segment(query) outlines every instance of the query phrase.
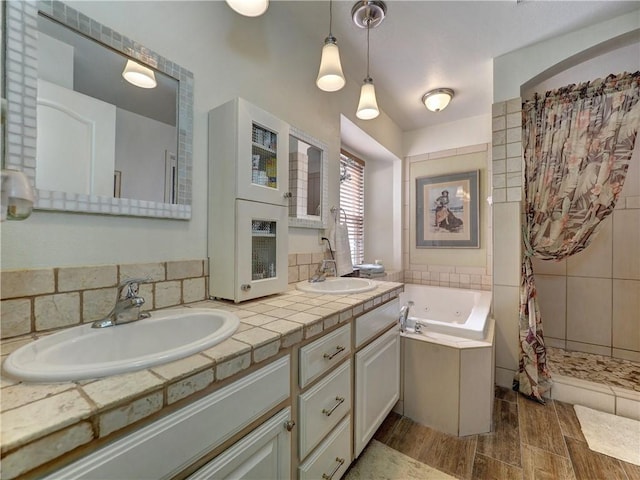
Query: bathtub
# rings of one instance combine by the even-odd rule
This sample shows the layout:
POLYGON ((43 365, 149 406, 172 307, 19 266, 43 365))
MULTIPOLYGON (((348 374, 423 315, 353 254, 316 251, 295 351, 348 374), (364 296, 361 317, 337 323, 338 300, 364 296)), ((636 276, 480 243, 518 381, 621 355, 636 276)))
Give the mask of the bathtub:
POLYGON ((415 303, 410 309, 405 332, 401 334, 401 348, 403 357, 402 384, 402 396, 399 407, 400 413, 419 423, 454 436, 464 436, 491 432, 492 421, 494 386, 494 322, 490 314, 491 292, 409 284, 405 284, 404 293, 400 295, 400 305, 406 305, 409 300, 415 303))
POLYGON ((415 327, 418 323, 422 326, 417 329, 425 333, 435 332, 472 340, 481 340, 486 337, 489 323, 492 294, 488 291, 471 290, 411 284, 405 284, 404 291, 400 296, 400 306, 407 305, 410 300, 414 302, 409 311, 409 316, 407 320, 407 332, 417 333, 415 327))

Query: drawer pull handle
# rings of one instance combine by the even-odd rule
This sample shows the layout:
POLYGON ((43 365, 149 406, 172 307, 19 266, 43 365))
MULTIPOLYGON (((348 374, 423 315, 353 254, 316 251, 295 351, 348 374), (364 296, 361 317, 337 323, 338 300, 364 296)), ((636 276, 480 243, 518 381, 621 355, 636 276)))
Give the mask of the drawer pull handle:
POLYGON ((333 477, 344 463, 345 463, 345 459, 343 458, 336 457, 336 462, 338 462, 338 464, 330 475, 323 473, 322 478, 322 479, 327 480, 331 480, 333 477))
POLYGON ((289 420, 284 423, 285 429, 290 432, 291 432, 296 424, 297 423, 293 420, 289 420))
POLYGON ((330 409, 329 410, 325 409, 322 410, 322 413, 329 417, 335 410, 337 408, 345 401, 345 398, 343 397, 336 396, 335 401, 336 399, 336 404, 330 409))
POLYGON ((345 350, 345 347, 343 346, 337 346, 335 352, 331 354, 327 353, 324 354, 323 357, 324 358, 328 360, 330 360, 334 358, 337 355, 345 350))

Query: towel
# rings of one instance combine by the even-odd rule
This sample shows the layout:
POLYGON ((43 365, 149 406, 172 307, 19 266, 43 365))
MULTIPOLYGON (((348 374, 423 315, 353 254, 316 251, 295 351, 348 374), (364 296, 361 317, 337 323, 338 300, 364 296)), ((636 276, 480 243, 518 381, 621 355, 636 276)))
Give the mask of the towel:
POLYGON ((330 231, 329 236, 334 252, 334 256, 336 264, 336 276, 342 276, 353 272, 353 266, 351 258, 351 254, 348 233, 348 228, 346 223, 336 222, 330 231))

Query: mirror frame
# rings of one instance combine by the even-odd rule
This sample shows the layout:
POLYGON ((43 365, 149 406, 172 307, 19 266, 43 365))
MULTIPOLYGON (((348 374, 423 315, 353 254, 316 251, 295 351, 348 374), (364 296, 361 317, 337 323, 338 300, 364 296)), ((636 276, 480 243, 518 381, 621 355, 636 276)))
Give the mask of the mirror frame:
POLYGON ((289 227, 324 229, 328 228, 328 217, 329 219, 328 205, 328 145, 294 126, 290 126, 289 136, 297 139, 319 149, 322 152, 321 157, 321 213, 319 220, 315 219, 319 216, 289 217, 289 227))
POLYGON ((4 168, 22 170, 35 188, 37 129, 37 92, 38 64, 37 40, 38 36, 37 19, 39 12, 111 49, 130 57, 178 80, 178 181, 177 204, 36 189, 35 209, 113 215, 177 219, 187 220, 191 218, 193 147, 193 73, 152 51, 140 44, 118 33, 59 1, 45 0, 6 0, 5 22, 6 74, 5 89, 7 100, 4 168))

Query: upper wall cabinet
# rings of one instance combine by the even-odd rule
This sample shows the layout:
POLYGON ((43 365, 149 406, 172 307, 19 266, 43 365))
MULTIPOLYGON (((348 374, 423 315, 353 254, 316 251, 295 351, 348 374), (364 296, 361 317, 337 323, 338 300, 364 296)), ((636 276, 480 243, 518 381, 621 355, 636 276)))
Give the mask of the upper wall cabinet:
POLYGON ((287 216, 289 197, 288 166, 289 126, 279 119, 242 99, 238 98, 213 109, 209 114, 209 228, 208 241, 210 277, 209 292, 212 296, 239 302, 284 291, 288 283, 288 227, 287 216))
POLYGON ((7 142, 5 167, 23 170, 37 190, 36 209, 120 215, 187 219, 191 218, 192 177, 193 73, 136 42, 60 2, 43 0, 36 2, 8 0, 6 4, 5 26, 7 55, 5 60, 7 109, 7 142), (134 70, 152 82, 145 86, 124 79, 125 68, 134 70))
POLYGON ((328 149, 327 145, 295 127, 291 127, 289 139, 289 190, 291 194, 289 206, 289 226, 323 229, 327 227, 327 180, 328 172, 327 165, 328 149))

